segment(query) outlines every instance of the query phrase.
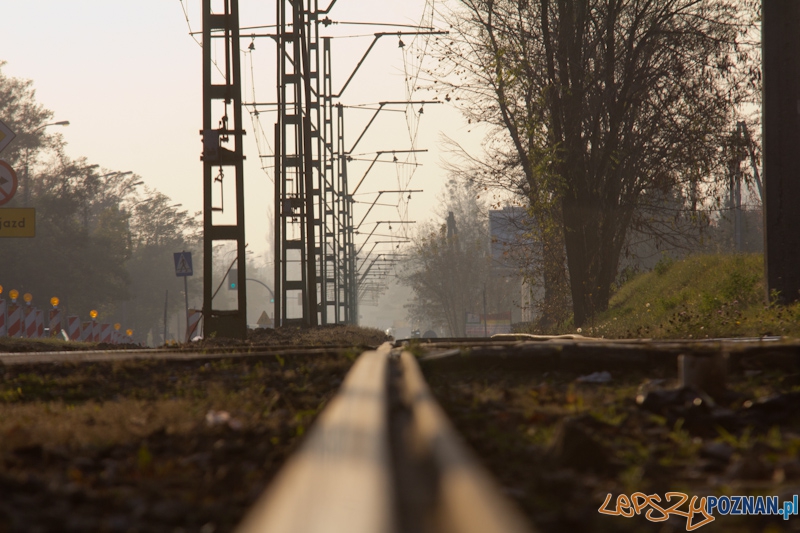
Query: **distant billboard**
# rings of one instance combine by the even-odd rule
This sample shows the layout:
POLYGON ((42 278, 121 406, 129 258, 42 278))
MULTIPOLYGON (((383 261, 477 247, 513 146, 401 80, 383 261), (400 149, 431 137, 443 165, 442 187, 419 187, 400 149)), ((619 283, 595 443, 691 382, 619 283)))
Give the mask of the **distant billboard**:
POLYGON ((495 334, 507 333, 511 333, 512 315, 511 311, 491 314, 466 313, 466 320, 465 335, 468 337, 480 337, 491 336, 495 334))

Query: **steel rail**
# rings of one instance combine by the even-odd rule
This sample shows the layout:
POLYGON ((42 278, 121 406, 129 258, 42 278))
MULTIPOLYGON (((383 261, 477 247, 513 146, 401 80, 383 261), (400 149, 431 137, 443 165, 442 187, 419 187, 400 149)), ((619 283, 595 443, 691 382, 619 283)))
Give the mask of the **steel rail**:
POLYGON ((719 353, 728 353, 732 367, 740 367, 742 361, 752 358, 768 361, 772 364, 800 369, 800 341, 796 339, 770 337, 766 338, 670 340, 664 339, 602 339, 576 336, 537 336, 514 340, 515 335, 504 335, 499 337, 487 338, 416 339, 397 341, 398 344, 414 344, 426 354, 420 358, 421 365, 447 368, 465 365, 495 367, 513 367, 517 365, 528 368, 601 370, 632 369, 674 368, 681 354, 708 355, 719 353))
POLYGON ((530 530, 522 516, 501 494, 489 476, 466 449, 430 393, 413 355, 386 343, 376 350, 363 353, 355 362, 337 394, 313 425, 303 445, 289 460, 237 529, 237 533, 251 533, 271 531, 292 532, 393 533, 430 532, 461 533, 522 533, 530 530))
POLYGON ((75 362, 129 361, 145 359, 158 360, 190 360, 273 356, 277 354, 283 356, 324 354, 344 351, 354 347, 350 344, 332 345, 322 346, 284 345, 244 346, 191 348, 159 349, 105 350, 86 350, 35 352, 0 352, 0 365, 37 364, 75 362))
POLYGON ((291 456, 265 494, 254 506, 237 531, 241 533, 251 533, 272 531, 286 533, 294 532, 369 533, 393 532, 394 519, 391 471, 391 459, 387 418, 389 400, 386 379, 391 346, 386 343, 377 350, 363 353, 356 361, 344 381, 339 392, 315 422, 301 449, 291 456))

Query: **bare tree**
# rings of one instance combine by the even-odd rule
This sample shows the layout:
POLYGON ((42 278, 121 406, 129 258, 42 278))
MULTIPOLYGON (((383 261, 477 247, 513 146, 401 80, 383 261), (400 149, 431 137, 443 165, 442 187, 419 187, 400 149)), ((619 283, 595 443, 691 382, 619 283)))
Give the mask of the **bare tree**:
POLYGON ((456 100, 470 121, 488 122, 496 127, 485 158, 473 159, 470 174, 487 185, 507 189, 526 197, 541 226, 545 250, 550 250, 554 269, 560 251, 565 249, 575 324, 579 326, 606 307, 629 229, 654 227, 663 232, 671 225, 653 224, 653 211, 666 208, 658 198, 700 196, 702 201, 719 193, 718 182, 726 167, 719 147, 738 118, 736 113, 742 103, 752 99, 754 72, 746 37, 752 26, 751 11, 742 12, 743 3, 729 0, 457 0, 452 11, 453 40, 439 40, 439 66, 432 71, 446 99, 456 100))
POLYGON ((504 281, 501 277, 492 274, 492 262, 489 251, 488 219, 485 207, 474 188, 451 184, 441 204, 440 223, 428 222, 420 227, 409 248, 405 250, 407 257, 399 266, 399 281, 413 290, 413 300, 407 307, 411 321, 447 330, 450 336, 465 336, 465 320, 467 312, 481 312, 484 290, 489 294, 487 309, 494 311, 508 305, 509 301, 504 281))

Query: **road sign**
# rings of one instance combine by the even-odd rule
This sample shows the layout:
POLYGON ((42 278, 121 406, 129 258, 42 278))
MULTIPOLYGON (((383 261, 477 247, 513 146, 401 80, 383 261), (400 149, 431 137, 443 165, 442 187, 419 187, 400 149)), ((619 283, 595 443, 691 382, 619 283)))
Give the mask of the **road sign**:
POLYGON ((180 252, 174 254, 175 272, 176 276, 180 277, 193 276, 192 257, 190 252, 180 252))
POLYGON ((0 208, 0 238, 9 237, 35 237, 35 208, 0 208))
POLYGON ((0 153, 12 142, 16 135, 7 125, 0 121, 0 153))
POLYGON ((262 311, 262 312, 256 324, 262 327, 272 327, 273 323, 272 319, 267 315, 266 311, 262 311))
POLYGON ((18 185, 18 179, 16 174, 9 164, 4 161, 0 161, 0 205, 5 204, 13 198, 16 192, 18 185))

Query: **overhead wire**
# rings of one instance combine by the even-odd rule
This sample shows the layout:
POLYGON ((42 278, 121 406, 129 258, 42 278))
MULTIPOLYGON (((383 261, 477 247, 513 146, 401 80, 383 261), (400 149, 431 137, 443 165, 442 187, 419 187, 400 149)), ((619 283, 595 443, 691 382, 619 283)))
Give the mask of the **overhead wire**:
MULTIPOLYGON (((405 91, 407 100, 411 101, 416 89, 424 58, 427 51, 428 39, 423 35, 414 35, 410 43, 402 47, 402 53, 405 91), (421 38, 424 44, 422 48, 417 44, 421 38), (416 65, 414 61, 415 56, 417 60, 416 65)), ((405 157, 404 163, 414 163, 409 172, 407 166, 396 165, 397 183, 400 190, 408 188, 415 174, 418 163, 416 152, 409 152, 405 157)), ((410 103, 405 109, 406 126, 412 151, 416 148, 422 112, 417 112, 410 103)), ((434 0, 427 0, 417 27, 434 29, 434 0), (430 16, 430 24, 426 24, 426 20, 430 16)), ((400 195, 398 199, 397 209, 398 215, 402 220, 408 220, 409 203, 411 198, 400 195)), ((408 224, 403 224, 403 236, 408 238, 408 224)))
MULTIPOLYGON (((260 113, 254 104, 249 111, 252 126, 257 149, 259 156, 259 160, 263 162, 264 159, 268 157, 270 152, 274 152, 269 142, 269 138, 265 131, 262 123, 260 119, 260 113), (266 146, 266 151, 263 147, 266 146)), ((256 95, 255 78, 253 55, 254 49, 249 48, 243 51, 246 55, 249 61, 250 87, 250 99, 253 103, 257 101, 256 95)), ((262 164, 260 167, 270 181, 274 183, 274 178, 268 171, 268 167, 262 164)))
MULTIPOLYGON (((193 31, 191 25, 188 12, 183 0, 179 0, 187 25, 189 32, 190 37, 195 41, 198 46, 203 47, 202 41, 198 40, 195 36, 198 32, 193 31)), ((219 73, 225 76, 225 74, 221 68, 220 68, 215 59, 212 58, 211 62, 215 67, 219 73)))

